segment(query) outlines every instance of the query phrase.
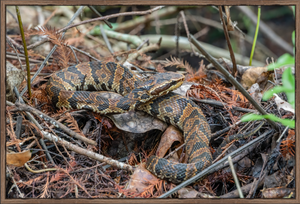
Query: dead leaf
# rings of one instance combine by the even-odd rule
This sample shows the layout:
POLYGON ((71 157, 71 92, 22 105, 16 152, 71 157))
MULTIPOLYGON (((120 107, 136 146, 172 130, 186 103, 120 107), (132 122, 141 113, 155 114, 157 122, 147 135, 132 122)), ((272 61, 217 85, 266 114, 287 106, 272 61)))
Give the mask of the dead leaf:
POLYGON ((151 183, 158 183, 159 181, 159 179, 151 173, 145 168, 145 164, 143 163, 144 164, 140 164, 135 170, 133 174, 132 174, 127 186, 126 189, 130 189, 135 190, 139 193, 141 193, 145 191, 149 185, 149 181, 151 181, 151 183))
POLYGON ((273 74, 274 71, 267 71, 262 73, 261 74, 261 75, 257 77, 256 81, 254 82, 258 83, 261 88, 262 89, 266 89, 266 85, 268 84, 268 80, 273 81, 274 81, 273 74))
POLYGON ((183 82, 183 83, 180 87, 173 91, 174 93, 184 96, 186 96, 186 92, 189 90, 192 85, 196 84, 197 83, 189 82, 183 82))
POLYGON ((230 6, 224 6, 225 12, 227 16, 227 27, 228 31, 234 31, 235 30, 234 25, 234 24, 231 19, 230 12, 230 6))
MULTIPOLYGON (((136 133, 144 133, 154 129, 157 129, 163 131, 167 128, 167 124, 164 122, 142 111, 130 111, 130 112, 119 114, 113 114, 107 115, 114 123, 119 129, 129 132, 136 133)), ((99 92, 101 96, 107 98, 112 99, 116 99, 116 100, 122 97, 121 95, 113 92, 99 92)))
POLYGON ((252 176, 256 178, 258 178, 260 176, 262 168, 263 168, 263 165, 264 167, 267 161, 267 159, 266 161, 267 155, 263 153, 261 153, 261 156, 257 158, 257 161, 256 159, 252 172, 253 170, 252 176))
POLYGON ((238 163, 241 168, 251 168, 252 166, 252 160, 251 160, 247 157, 243 157, 245 158, 241 159, 238 163))
POLYGON ((278 108, 278 110, 283 109, 286 111, 291 111, 289 112, 295 113, 295 112, 294 108, 291 106, 292 105, 282 99, 276 94, 274 93, 273 95, 275 96, 275 100, 274 98, 276 104, 278 108))
POLYGON ((18 89, 23 80, 24 80, 25 76, 24 72, 20 69, 17 68, 13 65, 10 62, 6 61, 6 100, 14 102, 15 100, 15 95, 13 90, 15 86, 18 89))
POLYGON ((256 83, 252 85, 248 90, 249 94, 251 94, 252 97, 259 103, 260 103, 263 95, 262 96, 261 90, 258 83, 256 83))
POLYGON ((270 188, 261 190, 263 198, 282 198, 288 196, 292 193, 295 194, 295 189, 282 187, 278 187, 280 188, 270 188))
POLYGON ((6 157, 6 161, 7 165, 13 165, 19 167, 23 166, 31 157, 31 153, 30 150, 26 150, 26 151, 15 153, 16 152, 12 152, 8 153, 7 151, 6 157))
POLYGON ((156 129, 163 131, 167 128, 167 124, 164 122, 142 111, 132 111, 125 113, 121 114, 107 115, 114 123, 119 129, 129 132, 136 133, 143 133, 151 130, 156 129))
POLYGON ((291 181, 295 179, 294 170, 294 168, 293 168, 290 173, 290 174, 287 175, 287 183, 289 184, 291 182, 293 182, 291 181))
POLYGON ((243 75, 242 74, 242 78, 241 83, 244 88, 247 89, 253 85, 259 79, 261 81, 263 80, 258 78, 261 77, 264 72, 268 72, 267 67, 252 67, 254 68, 247 69, 243 75))
POLYGON ((287 181, 285 174, 280 171, 276 171, 274 174, 270 175, 265 178, 264 187, 267 188, 273 188, 283 186, 285 186, 287 181))
POLYGON ((198 193, 195 189, 187 188, 183 188, 179 190, 178 193, 178 197, 181 198, 197 198, 199 193, 199 191, 198 193))
POLYGON ((182 132, 177 129, 177 128, 172 125, 171 124, 163 134, 161 138, 161 140, 158 147, 156 152, 156 156, 160 157, 164 157, 164 156, 171 147, 174 142, 177 141, 181 143, 183 143, 183 139, 182 132))

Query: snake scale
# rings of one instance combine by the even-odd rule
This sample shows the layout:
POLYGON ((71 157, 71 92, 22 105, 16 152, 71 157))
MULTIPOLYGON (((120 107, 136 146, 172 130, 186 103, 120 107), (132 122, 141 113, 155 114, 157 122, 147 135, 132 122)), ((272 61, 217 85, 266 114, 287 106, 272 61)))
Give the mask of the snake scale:
POLYGON ((211 164, 212 156, 209 147, 210 136, 211 136, 210 128, 200 108, 193 101, 169 91, 171 91, 177 88, 183 83, 184 78, 181 74, 173 73, 161 73, 151 76, 146 80, 135 74, 127 68, 119 64, 112 62, 86 62, 80 64, 68 67, 57 72, 52 75, 47 83, 46 90, 54 105, 59 108, 63 107, 75 109, 86 109, 103 114, 114 113, 122 113, 136 109, 144 111, 149 114, 177 127, 183 131, 186 145, 186 153, 188 157, 188 164, 172 162, 166 159, 152 156, 146 161, 146 168, 159 178, 168 180, 174 183, 180 183, 195 175, 211 164), (100 96, 96 91, 112 91, 120 94, 124 97, 117 100, 107 99, 100 96))

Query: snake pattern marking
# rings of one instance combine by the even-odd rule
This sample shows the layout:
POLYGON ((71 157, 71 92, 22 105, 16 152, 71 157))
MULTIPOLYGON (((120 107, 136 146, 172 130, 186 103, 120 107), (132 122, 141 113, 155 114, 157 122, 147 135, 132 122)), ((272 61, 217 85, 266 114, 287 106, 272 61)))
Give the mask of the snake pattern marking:
POLYGON ((86 62, 75 66, 71 66, 55 73, 51 76, 46 87, 46 90, 54 105, 59 108, 63 107, 75 109, 86 109, 103 114, 112 113, 122 113, 136 109, 144 111, 151 115, 177 127, 183 131, 186 145, 186 153, 188 157, 188 164, 172 162, 166 159, 152 156, 147 160, 146 168, 159 178, 168 180, 174 183, 180 183, 195 175, 211 164, 212 156, 209 147, 210 136, 211 136, 210 128, 200 108, 192 101, 184 97, 171 92, 170 91, 179 87, 183 82, 184 78, 181 74, 173 73, 160 73, 152 76, 146 80, 133 73, 127 68, 119 64, 112 62, 86 62), (100 96, 96 91, 112 91, 120 94, 124 97, 117 100, 107 99, 100 96))

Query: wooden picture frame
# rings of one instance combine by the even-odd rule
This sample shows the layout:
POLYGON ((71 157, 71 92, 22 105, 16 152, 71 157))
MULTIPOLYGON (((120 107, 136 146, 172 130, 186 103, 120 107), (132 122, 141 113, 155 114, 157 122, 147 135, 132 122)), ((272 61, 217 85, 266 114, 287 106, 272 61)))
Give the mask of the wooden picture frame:
MULTIPOLYGON (((295 17, 296 21, 295 30, 295 54, 295 66, 296 90, 300 90, 299 68, 300 70, 300 56, 299 52, 300 44, 300 0, 294 0, 287 1, 279 0, 268 0, 264 1, 256 0, 230 0, 226 1, 212 0, 206 0, 202 1, 196 0, 180 1, 176 0, 172 1, 159 1, 155 0, 149 1, 143 1, 133 0, 129 1, 123 0, 106 1, 78 0, 63 1, 57 0, 50 0, 46 1, 40 0, 35 1, 29 0, 1 0, 1 57, 0 80, 0 142, 1 140, 0 147, 1 158, 0 165, 1 178, 0 189, 0 203, 52 203, 142 203, 149 203, 202 203, 300 203, 300 193, 299 189, 300 179, 299 180, 300 175, 299 166, 300 162, 299 158, 300 152, 299 128, 296 128, 296 171, 296 199, 75 199, 10 199, 6 198, 6 148, 5 144, 6 140, 5 126, 6 116, 5 118, 6 103, 5 98, 6 94, 5 85, 5 77, 6 73, 5 69, 6 65, 5 61, 6 57, 5 53, 6 39, 6 6, 23 5, 93 5, 154 5, 152 6, 161 5, 216 5, 216 6, 220 5, 224 6, 224 3, 231 6, 238 5, 259 5, 263 6, 270 5, 284 5, 286 6, 295 5, 295 17)), ((300 111, 298 103, 300 103, 300 94, 296 92, 296 114, 300 115, 300 111)), ((296 117, 296 127, 300 125, 300 121, 296 117)))

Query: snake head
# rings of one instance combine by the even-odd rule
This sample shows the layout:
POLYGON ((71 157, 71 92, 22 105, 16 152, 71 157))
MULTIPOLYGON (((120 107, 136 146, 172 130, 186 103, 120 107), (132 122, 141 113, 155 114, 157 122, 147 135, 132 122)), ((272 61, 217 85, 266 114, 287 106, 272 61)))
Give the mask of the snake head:
POLYGON ((167 94, 167 93, 176 89, 181 86, 184 80, 184 75, 178 73, 172 72, 167 72, 165 73, 161 73, 151 76, 149 81, 152 81, 152 83, 149 90, 148 91, 151 95, 156 96, 161 96, 167 94))
POLYGON ((129 94, 125 96, 128 100, 134 101, 138 101, 142 103, 144 103, 163 95, 165 95, 171 91, 174 90, 180 86, 181 86, 184 80, 184 75, 172 72, 171 72, 167 73, 160 73, 152 76, 130 92, 129 94))

